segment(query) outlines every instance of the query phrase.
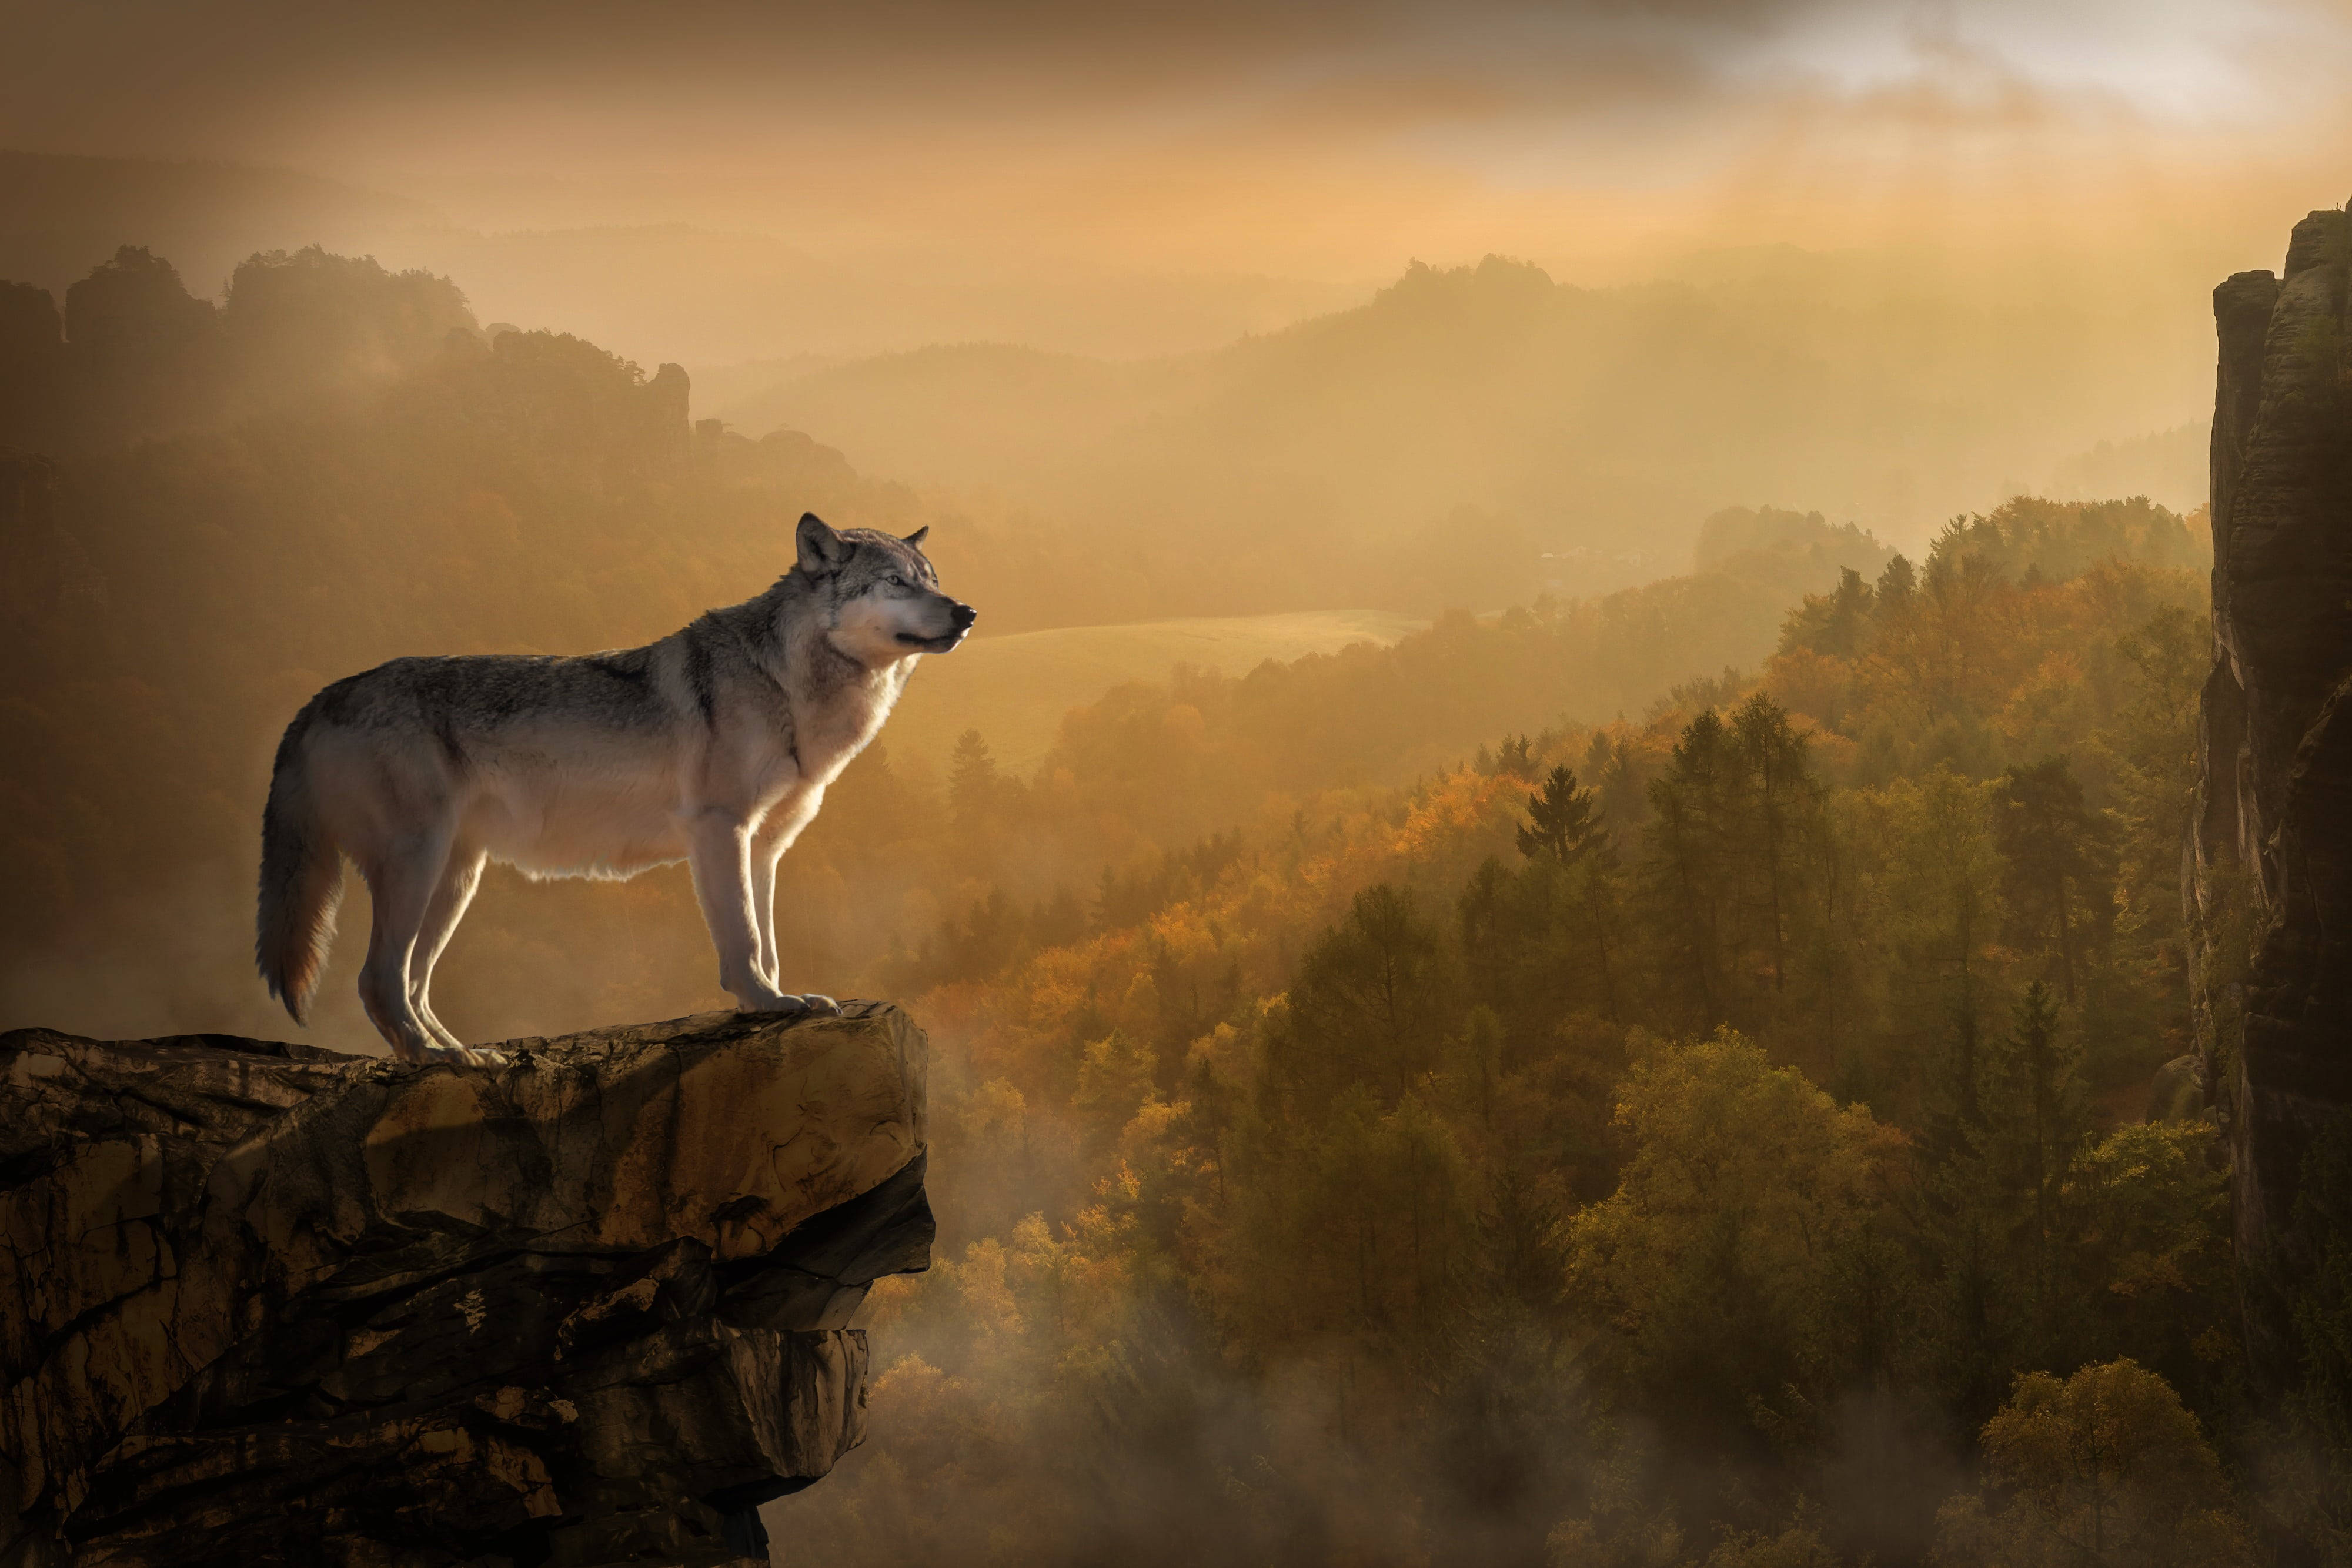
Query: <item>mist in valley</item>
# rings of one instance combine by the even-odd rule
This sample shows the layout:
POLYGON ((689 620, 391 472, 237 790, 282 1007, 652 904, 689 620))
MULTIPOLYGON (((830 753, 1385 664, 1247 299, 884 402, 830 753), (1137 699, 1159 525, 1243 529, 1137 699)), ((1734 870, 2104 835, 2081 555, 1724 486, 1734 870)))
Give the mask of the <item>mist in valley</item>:
MULTIPOLYGON (((2248 1394, 2212 1113, 2177 1091, 2192 1037, 2179 856, 2210 632, 2211 285, 2276 257, 2285 221, 2339 203, 2352 19, 2336 7, 1956 6, 988 7, 410 7, 348 16, 273 5, 41 8, 0 88, 0 1021, 130 1039, 218 1030, 380 1052, 353 990, 368 915, 356 886, 311 1027, 297 1034, 251 973, 257 825, 278 733, 320 686, 397 656, 635 646, 761 591, 792 565, 794 518, 928 536, 943 586, 981 611, 976 637, 924 667, 779 873, 784 985, 902 1004, 930 1034, 938 1266, 876 1288, 871 1438, 821 1486, 767 1506, 780 1562, 1686 1564, 2255 1563, 2280 1539, 2344 1539, 2341 1470, 2248 1394), (2068 1469, 2068 1420, 2125 1408, 2120 1469, 2068 1469)), ((509 1040, 726 1005, 681 865, 614 884, 492 875, 436 979, 437 1011, 467 1040, 509 1040)))

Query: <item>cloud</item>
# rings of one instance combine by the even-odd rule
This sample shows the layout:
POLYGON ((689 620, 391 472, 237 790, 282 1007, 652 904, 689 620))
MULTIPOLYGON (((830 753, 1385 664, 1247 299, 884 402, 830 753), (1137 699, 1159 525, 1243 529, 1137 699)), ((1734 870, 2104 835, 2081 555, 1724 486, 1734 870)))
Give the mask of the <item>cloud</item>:
POLYGON ((224 158, 309 169, 437 201, 462 223, 496 229, 672 221, 758 232, 834 254, 944 251, 971 259, 1068 255, 1128 267, 1244 268, 1370 278, 1416 255, 1465 257, 1490 248, 1556 257, 1749 238, 1853 245, 1900 231, 1948 244, 1997 223, 2055 234, 2106 201, 2168 207, 2179 222, 2247 194, 2305 201, 2319 148, 2342 130, 2352 12, 2346 0, 2265 0, 2221 9, 2186 0, 1488 0, 1444 5, 1213 0, 1181 6, 1082 3, 647 4, 352 5, 91 0, 28 13, 0 73, 0 143, 55 152, 224 158))
POLYGON ((2228 23, 2180 0, 1885 5, 1868 0, 1476 0, 1456 5, 1255 4, 1126 6, 1054 0, 989 5, 913 0, 864 5, 633 3, 364 5, 97 0, 38 13, 1 76, 0 134, 11 141, 76 142, 50 150, 152 152, 168 137, 232 156, 334 148, 355 131, 437 143, 524 108, 567 131, 601 126, 589 149, 625 140, 623 128, 668 147, 677 131, 758 138, 762 128, 967 126, 984 114, 992 131, 1078 118, 1174 129, 1224 120, 1370 131, 1521 119, 1605 117, 1636 105, 1700 111, 1793 87, 1863 96, 1921 79, 1994 75, 2064 89, 2170 97, 2246 92, 2253 83, 2228 81, 2231 42, 2278 30, 2280 17, 2318 27, 2325 10, 2279 4, 2233 8, 2228 23))

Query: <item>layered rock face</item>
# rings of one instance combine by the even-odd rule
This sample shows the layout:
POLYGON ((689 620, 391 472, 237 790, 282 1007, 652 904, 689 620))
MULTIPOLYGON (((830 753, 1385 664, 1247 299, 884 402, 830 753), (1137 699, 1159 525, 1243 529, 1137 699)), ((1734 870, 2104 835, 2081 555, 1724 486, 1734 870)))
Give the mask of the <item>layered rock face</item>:
POLYGON ((933 1223, 925 1197, 924 1039, 895 1008, 854 1003, 836 1019, 728 1013, 509 1045, 508 1066, 412 1065, 221 1036, 106 1043, 31 1030, 0 1038, 0 1565, 303 1563, 388 1568, 766 1561, 757 1505, 821 1477, 862 1437, 867 1346, 846 1320, 876 1277, 927 1267, 933 1223))
POLYGON ((2282 277, 2264 272, 2236 274, 2215 290, 2220 362, 2211 454, 2216 662, 2203 695, 2200 793, 2189 846, 2189 925, 2198 936, 2195 995, 2202 1047, 2232 1144, 2237 1239, 2257 1368, 2275 1381, 2291 1375, 2284 1293, 2310 1260, 2310 1239, 2297 1235, 2294 1199, 2302 1162, 2315 1134, 2352 1112, 2352 336, 2347 288, 2352 285, 2352 216, 2319 211, 2295 226, 2282 277))

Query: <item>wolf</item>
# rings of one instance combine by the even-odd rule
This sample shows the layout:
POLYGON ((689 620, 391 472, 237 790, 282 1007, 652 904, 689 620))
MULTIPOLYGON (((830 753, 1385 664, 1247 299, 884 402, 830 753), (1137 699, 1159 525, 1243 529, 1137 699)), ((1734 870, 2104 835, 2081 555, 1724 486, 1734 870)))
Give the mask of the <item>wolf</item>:
POLYGON ((812 512, 797 523, 793 566, 767 591, 646 646, 576 656, 404 657, 326 686, 300 709, 278 744, 263 817, 256 953, 261 978, 302 1024, 331 945, 347 857, 371 889, 373 924, 358 989, 369 1018, 401 1060, 483 1061, 434 1017, 429 979, 491 859, 531 875, 625 879, 655 866, 686 861, 719 958, 719 983, 743 1010, 837 1011, 829 997, 782 991, 772 906, 777 862, 818 812, 827 788, 877 733, 921 656, 953 651, 974 625, 976 611, 944 592, 921 547, 928 527, 902 538, 866 528, 834 529, 812 512))

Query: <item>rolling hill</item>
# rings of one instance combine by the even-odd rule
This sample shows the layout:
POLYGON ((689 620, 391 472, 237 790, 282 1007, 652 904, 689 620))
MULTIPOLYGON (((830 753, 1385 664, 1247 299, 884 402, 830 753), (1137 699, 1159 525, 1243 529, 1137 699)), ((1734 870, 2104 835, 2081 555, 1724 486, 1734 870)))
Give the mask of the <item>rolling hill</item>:
MULTIPOLYGON (((1902 543, 1918 540, 1956 512, 1987 509, 2088 447, 2179 424, 2204 396, 2205 373, 2171 334, 2149 336, 2120 312, 2055 314, 2035 302, 1975 304, 1939 284, 1898 277, 1873 291, 1854 288, 1848 271, 1777 254, 1757 276, 1594 290, 1560 285, 1537 267, 1491 256, 1473 268, 1413 267, 1364 305, 1202 353, 1120 363, 995 344, 950 345, 809 370, 712 411, 752 434, 781 426, 804 431, 867 467, 935 484, 983 486, 1075 521, 1228 538, 1342 522, 1357 540, 1389 541, 1465 507, 1510 519, 1544 549, 1612 551, 1686 540, 1696 519, 1724 505, 1767 502, 1854 520, 1902 543)), ((2136 474, 2104 476, 2127 493, 2136 474)))

